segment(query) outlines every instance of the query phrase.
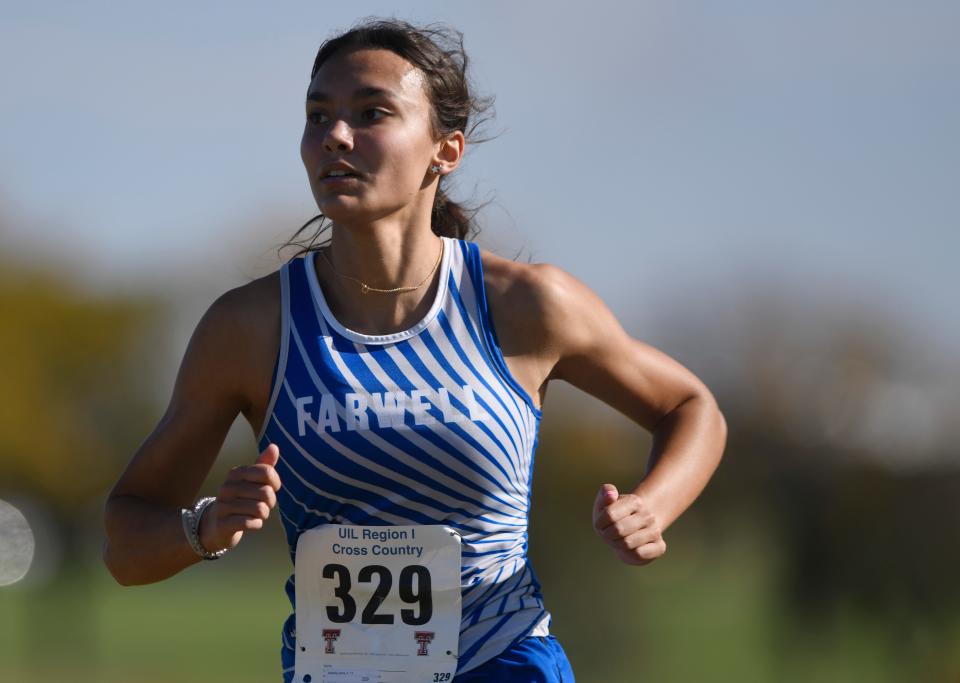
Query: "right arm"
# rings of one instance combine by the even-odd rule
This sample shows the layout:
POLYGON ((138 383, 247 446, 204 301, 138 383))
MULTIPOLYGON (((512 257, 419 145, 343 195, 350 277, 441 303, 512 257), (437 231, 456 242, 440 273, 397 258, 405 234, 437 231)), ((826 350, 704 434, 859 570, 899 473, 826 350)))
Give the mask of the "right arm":
MULTIPOLYGON (((158 425, 141 445, 109 494, 104 515, 106 538, 103 550, 104 562, 115 579, 124 586, 162 581, 201 560, 187 542, 181 524, 180 509, 192 505, 222 446, 229 429, 238 414, 249 407, 249 399, 243 383, 244 368, 250 363, 251 348, 241 342, 249 337, 244 327, 244 297, 240 290, 231 290, 216 300, 205 313, 195 329, 179 369, 170 403, 158 425)), ((261 528, 276 500, 275 493, 281 484, 274 468, 279 454, 275 446, 269 447, 254 465, 233 468, 218 492, 217 501, 204 512, 200 527, 200 541, 209 552, 237 545, 245 530, 261 528)))

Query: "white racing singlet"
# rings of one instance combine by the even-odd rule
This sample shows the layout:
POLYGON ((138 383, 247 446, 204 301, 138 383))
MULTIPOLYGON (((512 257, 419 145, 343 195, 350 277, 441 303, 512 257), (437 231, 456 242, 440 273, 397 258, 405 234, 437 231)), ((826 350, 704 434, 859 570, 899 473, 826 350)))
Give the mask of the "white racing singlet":
MULTIPOLYGON (((281 450, 277 470, 282 481, 277 507, 295 563, 299 536, 324 525, 352 525, 360 528, 441 524, 460 536, 460 612, 457 673, 468 671, 496 656, 525 635, 547 635, 549 622, 538 582, 527 559, 527 532, 534 453, 541 413, 509 372, 499 348, 487 306, 479 248, 471 243, 444 237, 439 286, 432 307, 421 321, 404 331, 386 335, 366 335, 346 329, 332 315, 317 280, 312 251, 281 266, 282 315, 281 341, 266 418, 257 442, 261 451, 272 442, 281 450)), ((297 647, 295 574, 291 574, 285 588, 294 611, 284 623, 281 654, 285 683, 292 681, 297 647)), ((415 564, 416 547, 374 550, 372 541, 362 544, 366 553, 407 553, 415 564)), ((360 604, 355 621, 384 613, 360 604)), ((405 596, 390 593, 383 605, 396 603, 398 616, 405 596)), ((364 550, 338 544, 342 558, 364 550)), ((331 581, 340 581, 340 570, 323 567, 331 581)), ((380 570, 366 570, 371 581, 380 581, 380 570)), ((416 579, 406 591, 419 598, 416 579)), ((341 564, 331 550, 330 564, 341 564)), ((399 563, 395 571, 412 574, 399 563)), ((400 590, 395 579, 390 591, 400 590)))

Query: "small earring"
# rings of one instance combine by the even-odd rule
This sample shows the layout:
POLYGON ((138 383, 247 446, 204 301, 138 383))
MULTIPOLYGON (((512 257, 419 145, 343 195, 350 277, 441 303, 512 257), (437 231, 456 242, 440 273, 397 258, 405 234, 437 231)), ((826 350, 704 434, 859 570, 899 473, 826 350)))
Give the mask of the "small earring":
POLYGON ((442 169, 442 166, 438 164, 437 164, 430 166, 430 171, 435 174, 439 175, 442 169))

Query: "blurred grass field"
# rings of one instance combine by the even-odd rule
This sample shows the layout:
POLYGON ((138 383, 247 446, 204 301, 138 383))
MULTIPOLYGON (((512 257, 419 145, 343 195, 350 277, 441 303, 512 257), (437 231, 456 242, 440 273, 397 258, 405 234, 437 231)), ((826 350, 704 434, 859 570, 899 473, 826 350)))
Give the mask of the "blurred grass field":
MULTIPOLYGON (((569 547, 592 547, 597 553, 558 560, 556 540, 544 537, 532 553, 554 620, 553 628, 568 652, 580 683, 645 681, 659 683, 742 681, 949 681, 950 671, 960 671, 960 651, 943 652, 943 643, 960 642, 960 627, 955 623, 951 634, 929 634, 929 643, 894 643, 881 623, 872 624, 852 612, 841 614, 819 632, 801 631, 785 621, 782 606, 777 603, 776 568, 763 559, 775 557, 764 534, 741 523, 738 534, 706 542, 689 527, 679 527, 665 558, 643 569, 620 566, 598 545, 581 545, 575 537, 569 547)), ((288 567, 278 562, 265 564, 256 545, 220 562, 197 565, 162 583, 138 587, 119 587, 100 566, 66 572, 54 583, 44 586, 24 584, 0 589, 0 682, 157 683, 256 683, 280 680, 279 649, 280 627, 289 607, 282 589, 288 567)))
POLYGON ((249 570, 231 572, 227 566, 211 572, 212 567, 196 566, 163 583, 126 588, 116 585, 105 571, 68 572, 63 579, 45 588, 8 589, 0 593, 0 680, 28 683, 67 680, 93 683, 175 681, 276 681, 279 668, 279 628, 288 606, 282 591, 284 577, 281 571, 249 570))

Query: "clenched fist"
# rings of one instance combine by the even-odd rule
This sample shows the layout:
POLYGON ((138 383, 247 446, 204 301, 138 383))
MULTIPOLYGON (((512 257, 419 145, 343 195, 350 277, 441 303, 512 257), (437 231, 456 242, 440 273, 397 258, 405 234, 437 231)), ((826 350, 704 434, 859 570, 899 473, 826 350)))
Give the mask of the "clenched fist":
POLYGON ((271 510, 277 504, 276 493, 281 487, 281 481, 275 467, 279 459, 279 448, 272 443, 259 456, 254 465, 233 467, 217 492, 216 500, 204 512, 199 524, 199 537, 204 548, 212 553, 223 548, 233 548, 239 543, 245 531, 261 529, 271 510))
POLYGON ((613 484, 604 484, 598 492, 593 509, 593 525, 600 537, 611 547, 623 562, 633 565, 645 565, 663 555, 666 550, 666 545, 655 517, 645 505, 642 498, 633 494, 620 494, 613 484))

